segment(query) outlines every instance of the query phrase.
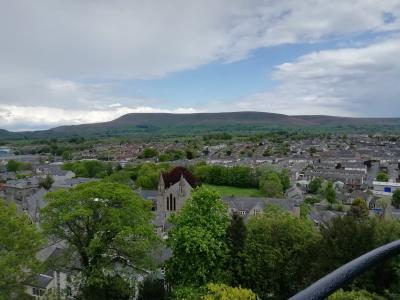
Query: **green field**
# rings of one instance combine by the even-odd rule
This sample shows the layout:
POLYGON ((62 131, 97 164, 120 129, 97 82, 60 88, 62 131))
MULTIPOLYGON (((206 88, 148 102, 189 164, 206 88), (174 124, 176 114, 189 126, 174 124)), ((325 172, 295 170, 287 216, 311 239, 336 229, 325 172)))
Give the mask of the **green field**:
POLYGON ((242 188, 227 186, 219 186, 207 184, 202 185, 215 190, 216 190, 223 196, 231 196, 252 197, 264 197, 264 195, 262 191, 258 189, 252 188, 242 188))

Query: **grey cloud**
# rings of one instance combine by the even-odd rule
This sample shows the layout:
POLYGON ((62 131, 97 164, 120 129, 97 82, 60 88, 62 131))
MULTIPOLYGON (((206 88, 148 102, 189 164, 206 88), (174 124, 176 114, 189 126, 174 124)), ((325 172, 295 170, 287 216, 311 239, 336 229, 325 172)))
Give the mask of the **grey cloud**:
POLYGON ((276 70, 272 76, 281 82, 277 88, 271 91, 250 96, 236 103, 236 107, 243 109, 255 109, 268 110, 292 114, 306 114, 317 113, 359 116, 398 116, 400 105, 400 87, 399 83, 400 73, 400 37, 393 38, 360 48, 350 48, 315 52, 301 57, 295 61, 277 66, 276 70))

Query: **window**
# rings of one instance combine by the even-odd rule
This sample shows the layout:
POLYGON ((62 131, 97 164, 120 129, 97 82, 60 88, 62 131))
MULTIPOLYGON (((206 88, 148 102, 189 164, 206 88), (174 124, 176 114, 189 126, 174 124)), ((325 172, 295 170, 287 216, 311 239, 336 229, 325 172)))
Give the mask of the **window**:
POLYGON ((256 215, 260 213, 260 210, 259 209, 255 209, 254 211, 254 215, 256 215))
POLYGON ((175 212, 176 208, 176 199, 174 196, 173 201, 173 209, 175 212))
POLYGON ((39 296, 39 289, 34 287, 32 289, 32 294, 36 296, 39 296))
POLYGON ((242 210, 238 212, 240 213, 238 214, 242 215, 246 215, 246 211, 242 210))
POLYGON ((43 290, 39 288, 33 287, 32 290, 32 294, 36 296, 42 296, 44 294, 44 290, 43 290))

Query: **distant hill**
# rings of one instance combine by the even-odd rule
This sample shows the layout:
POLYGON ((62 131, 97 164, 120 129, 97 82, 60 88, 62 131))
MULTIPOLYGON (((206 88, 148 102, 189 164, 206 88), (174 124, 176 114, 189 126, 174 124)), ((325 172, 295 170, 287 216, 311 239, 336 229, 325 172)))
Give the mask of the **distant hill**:
POLYGON ((263 112, 230 112, 226 113, 206 113, 184 114, 150 113, 140 113, 128 114, 109 122, 64 126, 57 127, 49 130, 15 133, 0 129, 0 138, 22 138, 40 138, 72 136, 76 135, 85 136, 92 136, 145 135, 187 135, 202 134, 222 131, 233 132, 256 132, 281 129, 322 131, 331 130, 365 132, 388 131, 395 130, 400 132, 400 118, 352 118, 317 115, 291 116, 287 115, 263 112))

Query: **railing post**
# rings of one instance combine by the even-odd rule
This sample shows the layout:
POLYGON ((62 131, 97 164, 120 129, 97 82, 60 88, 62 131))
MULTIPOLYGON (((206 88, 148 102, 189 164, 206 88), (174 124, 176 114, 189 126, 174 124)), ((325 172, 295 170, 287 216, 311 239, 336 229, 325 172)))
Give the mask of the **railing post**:
POLYGON ((372 267, 379 264, 392 257, 400 253, 400 240, 399 240, 380 247, 365 254, 344 265, 321 279, 289 299, 290 300, 320 300, 324 299, 337 290, 343 287, 353 279, 372 267))

